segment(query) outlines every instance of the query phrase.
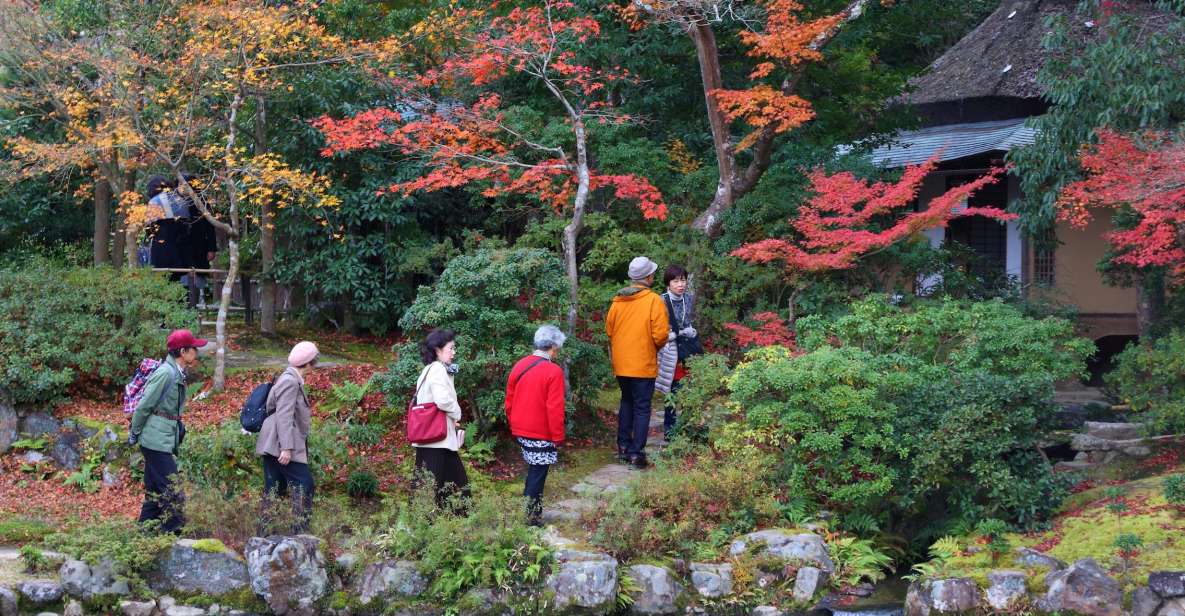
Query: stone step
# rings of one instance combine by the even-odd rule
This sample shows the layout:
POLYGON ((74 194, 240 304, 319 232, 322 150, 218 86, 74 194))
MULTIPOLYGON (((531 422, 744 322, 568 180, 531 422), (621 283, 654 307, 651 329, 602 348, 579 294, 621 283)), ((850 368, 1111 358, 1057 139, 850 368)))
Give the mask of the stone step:
POLYGON ((597 507, 597 502, 588 498, 574 498, 559 501, 550 506, 544 508, 542 518, 545 523, 568 522, 579 521, 585 513, 592 511, 597 507))

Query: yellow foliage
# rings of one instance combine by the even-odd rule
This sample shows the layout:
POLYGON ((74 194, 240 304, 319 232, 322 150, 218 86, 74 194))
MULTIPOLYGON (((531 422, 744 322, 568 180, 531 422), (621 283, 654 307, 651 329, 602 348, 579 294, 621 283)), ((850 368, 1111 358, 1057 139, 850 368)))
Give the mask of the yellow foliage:
POLYGON ((673 139, 666 144, 666 150, 671 163, 671 168, 675 171, 682 174, 689 174, 698 170, 703 165, 691 152, 686 143, 679 139, 673 139))

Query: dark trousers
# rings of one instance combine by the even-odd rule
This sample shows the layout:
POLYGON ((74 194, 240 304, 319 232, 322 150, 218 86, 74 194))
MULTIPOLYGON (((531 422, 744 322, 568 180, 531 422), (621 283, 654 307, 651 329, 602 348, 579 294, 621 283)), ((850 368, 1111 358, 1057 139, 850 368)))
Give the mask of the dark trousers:
MULTIPOLYGON (((291 498, 295 521, 292 528, 292 534, 307 533, 309 529, 314 491, 314 482, 307 463, 290 462, 286 465, 281 464, 276 456, 264 454, 262 460, 264 475, 264 493, 262 503, 263 513, 262 518, 265 525, 270 525, 272 518, 273 498, 291 498)), ((266 529, 274 533, 274 529, 266 529)))
POLYGON ((655 378, 619 377, 617 378, 621 391, 621 399, 618 418, 618 449, 631 457, 644 454, 648 433, 655 382, 655 378))
POLYGON ((144 500, 139 518, 139 522, 159 521, 159 531, 167 533, 177 533, 184 524, 183 512, 184 496, 177 484, 177 467, 174 455, 140 447, 145 462, 144 475, 144 500))
MULTIPOLYGON (((458 452, 443 448, 434 448, 416 447, 416 458, 415 465, 417 472, 427 470, 433 476, 435 500, 438 507, 444 507, 453 495, 457 494, 464 500, 468 500, 470 494, 468 478, 458 452)), ((458 509, 464 511, 463 502, 458 509)))
POLYGON ((528 525, 542 526, 542 497, 550 465, 544 464, 528 464, 524 490, 524 496, 527 500, 527 515, 528 525))
MULTIPOLYGON (((677 419, 676 409, 668 397, 664 407, 664 436, 668 441, 673 437, 677 419)), ((681 386, 681 380, 674 380, 671 385, 671 389, 670 394, 675 394, 681 386)))

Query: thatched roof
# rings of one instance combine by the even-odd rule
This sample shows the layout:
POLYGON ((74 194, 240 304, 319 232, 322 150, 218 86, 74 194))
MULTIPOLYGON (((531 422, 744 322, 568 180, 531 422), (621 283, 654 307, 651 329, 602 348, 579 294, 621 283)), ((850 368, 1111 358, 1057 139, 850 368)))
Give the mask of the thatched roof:
MULTIPOLYGON (((999 8, 982 23, 931 64, 927 72, 910 81, 913 91, 902 97, 902 101, 920 106, 931 106, 974 99, 1021 99, 1036 100, 1044 93, 1036 78, 1048 53, 1043 46, 1043 40, 1048 33, 1047 18, 1053 15, 1067 15, 1074 37, 1090 38, 1099 28, 1075 11, 1079 0, 1003 0, 999 8)), ((1123 9, 1152 22, 1167 21, 1174 18, 1159 11, 1146 2, 1134 0, 1123 9)))

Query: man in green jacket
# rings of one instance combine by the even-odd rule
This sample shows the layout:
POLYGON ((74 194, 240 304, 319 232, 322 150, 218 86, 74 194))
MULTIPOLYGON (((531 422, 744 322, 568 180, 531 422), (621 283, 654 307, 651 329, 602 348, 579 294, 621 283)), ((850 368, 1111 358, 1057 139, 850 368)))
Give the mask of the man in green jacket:
POLYGON ((196 338, 189 330, 174 330, 167 338, 168 355, 158 368, 149 376, 141 399, 136 407, 132 418, 129 442, 139 444, 145 461, 144 480, 145 497, 139 519, 141 523, 159 521, 159 530, 168 533, 176 533, 183 524, 183 495, 176 485, 177 464, 175 458, 183 433, 181 418, 186 400, 186 371, 198 365, 198 348, 206 345, 208 340, 196 338))

